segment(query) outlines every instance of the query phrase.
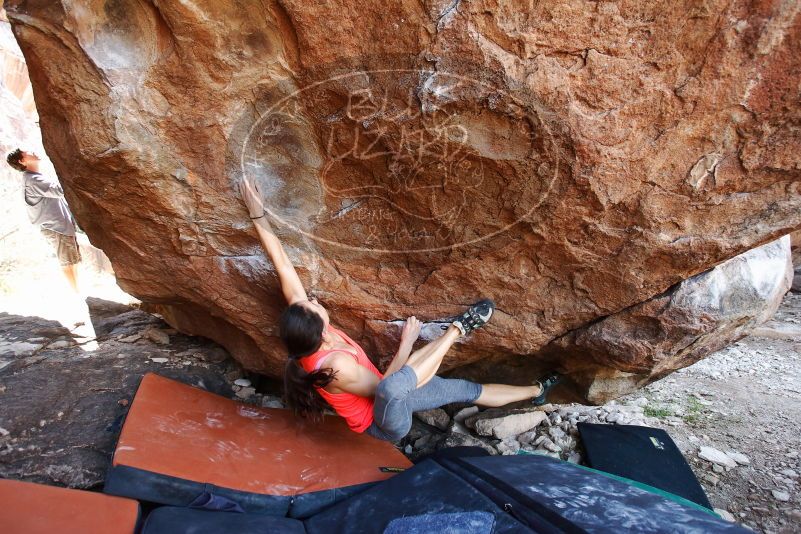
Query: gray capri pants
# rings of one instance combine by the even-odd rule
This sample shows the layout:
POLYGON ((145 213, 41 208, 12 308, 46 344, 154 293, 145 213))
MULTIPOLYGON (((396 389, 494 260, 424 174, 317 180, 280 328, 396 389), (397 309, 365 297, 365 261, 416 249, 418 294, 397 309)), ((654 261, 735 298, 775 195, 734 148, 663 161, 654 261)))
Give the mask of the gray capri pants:
POLYGON ((482 385, 462 379, 445 379, 435 376, 421 388, 417 388, 417 377, 413 369, 404 365, 402 368, 380 381, 376 389, 374 407, 374 422, 365 430, 366 434, 381 440, 396 441, 406 436, 412 426, 412 413, 431 409, 455 402, 474 402, 482 394, 482 385))

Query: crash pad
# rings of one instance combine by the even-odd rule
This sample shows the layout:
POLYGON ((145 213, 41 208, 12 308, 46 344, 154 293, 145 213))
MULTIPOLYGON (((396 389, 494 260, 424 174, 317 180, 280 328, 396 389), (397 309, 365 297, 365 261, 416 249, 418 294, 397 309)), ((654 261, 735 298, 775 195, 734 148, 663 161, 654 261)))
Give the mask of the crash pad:
MULTIPOLYGON (((614 478, 559 460, 540 455, 462 457, 434 457, 423 461, 403 473, 343 502, 337 504, 303 521, 308 534, 382 533, 398 518, 482 512, 494 518, 493 533, 610 533, 628 532, 670 534, 724 533, 747 534, 747 529, 721 519, 710 511, 694 505, 689 506, 614 478)), ((429 532, 443 533, 448 530, 432 521, 429 532)))
POLYGON ((201 510, 164 506, 156 509, 148 517, 143 527, 141 534, 233 534, 266 533, 297 534, 307 534, 302 522, 296 519, 263 515, 201 510))
POLYGON ((133 534, 139 517, 139 503, 134 500, 91 492, 50 486, 23 481, 0 479, 0 531, 4 534, 50 534, 56 532, 66 534, 133 534))
POLYGON ((261 408, 239 402, 154 374, 147 374, 141 382, 121 431, 104 491, 148 501, 186 507, 203 492, 221 495, 240 504, 245 511, 298 516, 314 512, 376 482, 384 480, 413 464, 390 443, 351 431, 341 417, 327 416, 318 424, 307 421, 284 409, 261 408))
POLYGON ((636 425, 618 425, 579 423, 578 426, 589 467, 649 485, 653 487, 679 496, 708 509, 712 507, 701 485, 678 447, 664 430, 636 425))

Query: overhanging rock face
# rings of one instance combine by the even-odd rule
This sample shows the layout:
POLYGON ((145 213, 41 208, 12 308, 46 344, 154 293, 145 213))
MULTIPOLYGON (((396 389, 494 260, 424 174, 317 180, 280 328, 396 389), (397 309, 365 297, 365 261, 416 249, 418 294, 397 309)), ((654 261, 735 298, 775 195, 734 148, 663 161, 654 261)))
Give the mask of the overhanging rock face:
MULTIPOLYGON (((235 187, 245 173, 261 182, 268 208, 301 276, 342 327, 380 358, 391 356, 401 320, 412 313, 427 321, 452 315, 481 296, 493 297, 499 308, 490 325, 456 347, 446 359, 444 369, 509 357, 535 359, 545 346, 591 322, 644 302, 687 278, 801 226, 801 110, 797 96, 801 67, 801 17, 797 3, 716 1, 704 4, 649 1, 632 6, 589 2, 539 2, 529 5, 488 2, 246 2, 34 1, 12 0, 5 7, 28 63, 45 142, 81 226, 109 256, 122 287, 159 310, 177 328, 221 341, 247 368, 278 375, 285 358, 275 330, 282 303, 275 276, 261 250, 235 187)), ((653 354, 643 351, 633 366, 653 366, 653 354)), ((629 369, 609 359, 609 373, 629 369)))
POLYGON ((561 337, 547 346, 545 351, 553 354, 556 359, 567 353, 571 356, 566 365, 587 400, 600 404, 636 389, 679 368, 685 367, 745 336, 756 326, 772 317, 792 283, 793 271, 790 252, 790 236, 785 236, 779 240, 744 253, 708 271, 685 280, 665 293, 561 337))

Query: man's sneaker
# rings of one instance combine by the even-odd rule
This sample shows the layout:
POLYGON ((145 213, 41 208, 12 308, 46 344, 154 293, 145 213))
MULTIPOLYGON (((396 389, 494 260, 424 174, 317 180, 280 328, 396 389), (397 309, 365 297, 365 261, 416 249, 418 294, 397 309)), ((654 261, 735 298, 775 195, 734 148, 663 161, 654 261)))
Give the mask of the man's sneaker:
POLYGON ((492 315, 495 308, 493 301, 488 299, 484 299, 474 304, 465 312, 454 320, 452 324, 456 326, 460 331, 463 336, 469 333, 487 323, 492 315))

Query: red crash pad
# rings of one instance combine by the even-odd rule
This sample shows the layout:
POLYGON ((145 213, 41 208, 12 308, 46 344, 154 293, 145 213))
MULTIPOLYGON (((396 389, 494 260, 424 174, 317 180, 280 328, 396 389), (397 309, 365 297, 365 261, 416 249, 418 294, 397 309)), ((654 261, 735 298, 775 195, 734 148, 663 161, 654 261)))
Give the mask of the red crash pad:
POLYGON ((247 492, 275 495, 294 495, 384 480, 394 473, 383 468, 408 468, 412 463, 390 443, 351 431, 340 417, 326 416, 320 425, 308 422, 286 410, 253 407, 153 374, 148 374, 143 378, 123 427, 113 459, 113 466, 127 466, 150 472, 247 492))
POLYGON ((134 500, 85 491, 62 488, 14 480, 0 480, 0 531, 4 534, 37 534, 41 533, 86 534, 133 534, 139 515, 139 503, 134 500))

